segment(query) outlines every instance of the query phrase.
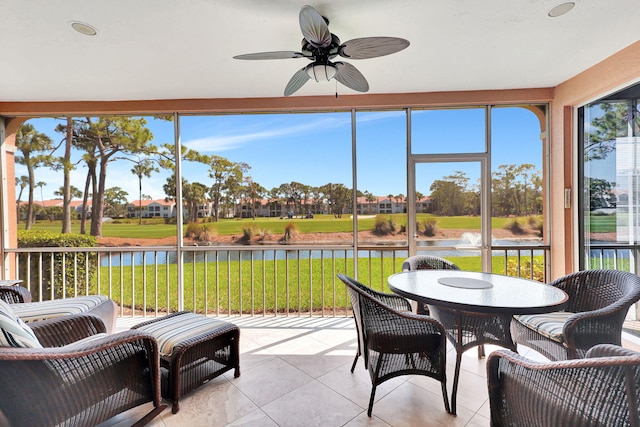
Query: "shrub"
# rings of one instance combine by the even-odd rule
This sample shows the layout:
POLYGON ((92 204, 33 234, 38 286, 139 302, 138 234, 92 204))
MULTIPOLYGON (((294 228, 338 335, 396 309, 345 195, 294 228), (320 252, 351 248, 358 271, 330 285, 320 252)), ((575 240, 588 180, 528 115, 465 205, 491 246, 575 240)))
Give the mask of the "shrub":
POLYGON ((194 222, 190 222, 187 226, 185 232, 185 237, 198 241, 207 242, 212 240, 217 234, 216 230, 211 226, 206 224, 202 224, 194 222))
POLYGON ((531 229, 537 232, 539 236, 543 236, 543 222, 540 218, 533 216, 529 216, 528 220, 529 226, 531 229))
POLYGON ((504 228, 509 230, 514 234, 524 234, 525 230, 524 229, 516 217, 514 219, 510 221, 505 224, 504 228))
MULTIPOLYGON (((29 259, 25 256, 20 256, 18 266, 20 278, 28 278, 30 291, 35 302, 41 298, 44 300, 52 298, 52 289, 54 289, 54 298, 76 296, 76 282, 84 282, 85 278, 90 282, 98 266, 98 257, 96 253, 80 254, 75 257, 71 254, 62 252, 50 254, 44 249, 42 252, 31 253, 29 259), (42 290, 42 295, 40 295, 40 286, 42 290)), ((83 247, 95 247, 97 242, 95 237, 81 234, 59 234, 46 231, 19 230, 17 236, 19 248, 83 247)), ((27 286, 26 279, 23 286, 27 286)))
POLYGON ((507 265, 507 275, 510 276, 528 278, 532 278, 537 281, 544 282, 544 265, 541 259, 534 258, 533 267, 533 277, 531 274, 531 258, 522 258, 520 261, 520 268, 518 272, 518 264, 517 260, 513 259, 509 259, 507 265))
POLYGON ((398 228, 398 226, 394 219, 391 217, 388 218, 382 215, 376 215, 374 222, 374 233, 378 235, 387 235, 392 234, 396 232, 398 228))
POLYGON ((197 235, 197 240, 200 241, 204 242, 208 242, 212 240, 217 236, 217 232, 213 226, 202 224, 200 232, 198 236, 197 235))
POLYGON ((197 239, 199 236, 202 230, 202 225, 198 223, 194 222, 190 222, 187 226, 185 232, 185 237, 192 239, 197 239))
POLYGON ((242 230, 243 230, 243 234, 241 238, 241 240, 246 241, 250 241, 254 236, 258 235, 259 231, 260 231, 258 227, 253 224, 249 224, 245 226, 244 226, 242 230))
POLYGON ((271 231, 267 229, 263 230, 260 230, 259 232, 259 236, 258 240, 260 241, 264 241, 267 237, 271 235, 271 231))
POLYGON ((430 215, 421 220, 417 225, 417 230, 420 231, 422 230, 423 234, 428 237, 433 237, 436 233, 437 219, 430 215))
POLYGON ((287 242, 293 239, 297 236, 298 232, 297 226, 293 222, 289 222, 285 227, 283 236, 281 240, 283 242, 287 242))

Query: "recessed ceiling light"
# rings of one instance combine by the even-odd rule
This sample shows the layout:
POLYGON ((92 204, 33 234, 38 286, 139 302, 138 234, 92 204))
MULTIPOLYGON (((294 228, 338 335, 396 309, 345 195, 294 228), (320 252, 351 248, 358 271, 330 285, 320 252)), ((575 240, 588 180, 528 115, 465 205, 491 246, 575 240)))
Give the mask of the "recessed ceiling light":
POLYGON ((86 23, 77 21, 72 21, 71 23, 71 27, 76 31, 84 35, 89 36, 95 36, 97 33, 97 29, 94 27, 86 23))
POLYGON ((572 10, 575 6, 575 2, 566 2, 556 6, 549 11, 548 14, 549 17, 558 17, 563 15, 567 13, 572 10))

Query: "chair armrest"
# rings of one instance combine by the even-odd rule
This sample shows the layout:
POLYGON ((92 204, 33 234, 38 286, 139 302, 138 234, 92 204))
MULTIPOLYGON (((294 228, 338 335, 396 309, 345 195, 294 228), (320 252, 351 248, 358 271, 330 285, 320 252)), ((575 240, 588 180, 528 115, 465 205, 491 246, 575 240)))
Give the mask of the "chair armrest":
POLYGON ((508 350, 497 350, 490 355, 487 362, 487 376, 491 413, 491 421, 493 426, 512 425, 519 425, 519 421, 526 420, 529 425, 638 425, 638 398, 634 390, 630 389, 626 384, 636 384, 640 379, 640 357, 602 357, 542 363, 529 360, 508 350), (601 390, 608 390, 604 394, 601 390))
POLYGON ((574 314, 567 319, 563 328, 563 335, 566 342, 569 347, 586 350, 595 345, 601 343, 607 343, 621 345, 621 336, 622 326, 626 312, 626 308, 616 303, 596 310, 580 312, 574 314))
POLYGON ((609 344, 600 344, 593 347, 587 352, 586 356, 587 358, 604 357, 640 357, 640 353, 620 346, 609 344))
POLYGON ((100 336, 93 340, 61 347, 36 349, 22 348, 0 348, 0 375, 3 379, 3 386, 0 390, 0 401, 12 403, 1 408, 11 421, 18 419, 26 425, 42 425, 65 424, 81 415, 83 424, 94 425, 125 410, 150 401, 161 411, 165 407, 161 406, 159 354, 156 340, 151 335, 131 330, 111 335, 100 336))
POLYGON ((43 347, 60 347, 99 333, 106 333, 106 327, 103 321, 99 317, 89 314, 78 314, 58 317, 56 318, 29 323, 29 325, 43 347))
POLYGON ((0 299, 1 299, 10 304, 17 303, 27 303, 32 301, 31 294, 28 289, 22 286, 16 285, 0 285, 0 299))

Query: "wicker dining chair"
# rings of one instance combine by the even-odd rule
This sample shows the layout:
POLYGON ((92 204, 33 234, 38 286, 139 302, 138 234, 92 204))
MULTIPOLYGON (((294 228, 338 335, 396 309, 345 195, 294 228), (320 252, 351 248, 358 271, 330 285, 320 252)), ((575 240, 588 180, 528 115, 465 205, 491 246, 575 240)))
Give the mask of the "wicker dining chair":
MULTIPOLYGON (((414 255, 404 260, 402 264, 402 271, 429 270, 460 270, 460 268, 452 262, 440 257, 432 255, 414 255)), ((429 314, 428 305, 417 301, 417 314, 429 314)))
POLYGON ((78 314, 36 322, 29 325, 42 348, 28 348, 0 347, 0 420, 4 420, 13 427, 28 426, 93 426, 109 419, 127 410, 149 402, 153 402, 153 408, 134 424, 144 426, 167 407, 161 403, 159 355, 155 338, 133 330, 110 335, 104 334, 106 327, 98 317, 86 314, 78 314))
MULTIPOLYGON (((344 275, 337 275, 342 281, 351 285, 381 301, 398 311, 405 312, 411 312, 411 306, 408 300, 398 295, 385 293, 377 291, 366 285, 356 280, 344 275)), ((364 364, 364 368, 368 370, 368 362, 366 348, 366 344, 359 307, 356 303, 354 306, 352 299, 352 309, 354 313, 354 318, 358 339, 358 348, 350 371, 353 373, 359 357, 362 356, 364 364)))
POLYGON ((405 375, 424 375, 440 381, 445 410, 450 413, 449 401, 446 386, 446 338, 444 329, 440 323, 431 317, 418 315, 405 310, 399 311, 376 297, 374 293, 364 289, 362 284, 340 273, 338 276, 345 284, 351 300, 357 327, 360 350, 366 355, 365 359, 371 379, 372 387, 367 414, 371 416, 377 386, 394 377, 405 375))
POLYGON ((623 323, 631 305, 640 300, 640 277, 632 273, 613 270, 586 270, 569 274, 554 281, 549 284, 564 290, 569 296, 565 311, 545 314, 514 316, 511 325, 511 332, 514 342, 532 348, 552 360, 564 360, 584 357, 589 349, 598 344, 610 344, 621 345, 621 336, 623 323))
POLYGON ((638 413, 640 405, 640 353, 609 344, 601 344, 591 348, 584 359, 546 362, 534 362, 510 350, 497 350, 489 356, 487 364, 487 379, 490 405, 491 423, 492 427, 585 426, 623 426, 640 427, 640 419, 638 413))

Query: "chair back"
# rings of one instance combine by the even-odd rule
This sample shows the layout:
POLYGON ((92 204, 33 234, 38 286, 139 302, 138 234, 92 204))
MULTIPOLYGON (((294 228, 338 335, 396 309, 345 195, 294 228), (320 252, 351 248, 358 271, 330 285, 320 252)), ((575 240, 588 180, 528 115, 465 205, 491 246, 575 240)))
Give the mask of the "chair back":
POLYGON ((640 405, 638 386, 640 382, 640 353, 609 344, 602 344, 590 349, 586 359, 552 362, 538 362, 529 360, 510 351, 500 350, 492 353, 487 362, 487 377, 490 401, 492 426, 536 426, 541 425, 602 426, 624 425, 638 427, 640 423, 638 412, 640 405))
POLYGON ((629 307, 640 299, 640 277, 632 273, 614 270, 586 270, 573 273, 560 278, 549 284, 562 289, 570 296, 566 310, 574 313, 597 310, 614 305, 625 316, 629 307))
POLYGON ((362 313, 360 307, 360 299, 359 295, 364 292, 360 283, 348 277, 341 274, 338 274, 339 279, 345 284, 348 292, 352 307, 353 315, 356 326, 358 341, 359 354, 363 357, 365 369, 368 365, 368 360, 366 348, 366 339, 365 337, 362 313))
POLYGON ((411 304, 407 300, 400 296, 393 294, 389 294, 377 291, 354 279, 343 274, 338 274, 337 277, 346 285, 352 307, 358 337, 359 353, 363 358, 365 367, 368 367, 368 358, 366 349, 367 342, 363 320, 364 319, 360 302, 361 298, 360 295, 364 295, 363 299, 367 297, 382 303, 400 312, 411 312, 411 304))
POLYGON ((415 255, 405 259, 402 265, 402 271, 428 270, 429 269, 456 270, 460 270, 459 267, 450 261, 437 256, 427 255, 415 255))

